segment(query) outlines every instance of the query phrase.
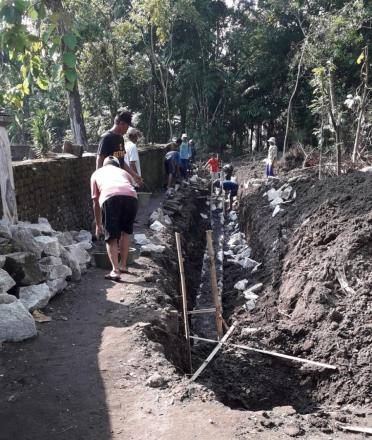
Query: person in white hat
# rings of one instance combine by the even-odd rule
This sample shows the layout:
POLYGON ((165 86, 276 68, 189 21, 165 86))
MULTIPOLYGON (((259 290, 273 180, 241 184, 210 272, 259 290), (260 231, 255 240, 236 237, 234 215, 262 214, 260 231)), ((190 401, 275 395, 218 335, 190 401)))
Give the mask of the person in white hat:
POLYGON ((137 147, 137 143, 139 135, 139 133, 137 129, 131 126, 126 133, 128 140, 125 144, 125 150, 126 154, 125 157, 125 161, 130 168, 137 174, 141 177, 141 170, 139 156, 137 147))
POLYGON ((188 142, 188 138, 186 133, 185 133, 181 135, 182 142, 179 149, 180 163, 180 167, 181 175, 185 180, 187 177, 187 172, 189 163, 190 155, 190 151, 188 142))
POLYGON ((270 137, 268 140, 269 147, 268 150, 268 156, 266 160, 266 177, 273 177, 274 175, 274 165, 276 164, 277 158, 277 150, 276 141, 275 137, 270 137))

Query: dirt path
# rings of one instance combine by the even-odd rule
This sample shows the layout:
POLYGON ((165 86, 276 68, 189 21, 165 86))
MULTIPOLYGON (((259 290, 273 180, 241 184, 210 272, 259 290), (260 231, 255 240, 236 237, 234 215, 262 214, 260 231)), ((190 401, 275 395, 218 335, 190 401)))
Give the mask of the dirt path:
MULTIPOLYGON (((167 337, 171 337, 178 319, 171 318, 173 310, 152 298, 163 281, 159 264, 149 258, 141 257, 131 268, 125 283, 117 284, 103 280, 104 272, 98 269, 90 269, 81 282, 54 299, 44 312, 52 317, 51 323, 38 324, 39 337, 22 343, 3 345, 0 354, 0 440, 175 440, 207 439, 230 440, 239 439, 276 440, 293 438, 298 435, 308 440, 342 439, 344 435, 308 432, 294 429, 294 422, 301 428, 302 418, 290 410, 273 408, 273 412, 232 410, 218 402, 211 391, 197 384, 188 387, 184 378, 166 358, 163 346, 152 339, 154 333, 164 331, 158 326, 165 322, 169 327, 167 337)), ((144 228, 145 213, 139 219, 138 228, 144 228)), ((363 437, 357 435, 347 435, 346 439, 355 440, 363 437)))

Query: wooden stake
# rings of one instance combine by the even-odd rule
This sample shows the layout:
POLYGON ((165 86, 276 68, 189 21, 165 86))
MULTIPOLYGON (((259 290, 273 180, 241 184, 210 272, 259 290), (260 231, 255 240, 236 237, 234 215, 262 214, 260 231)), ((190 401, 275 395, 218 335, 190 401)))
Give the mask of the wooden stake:
POLYGON ((225 344, 231 347, 259 353, 265 354, 276 357, 283 358, 295 361, 302 363, 305 363, 314 365, 329 369, 335 370, 338 368, 332 365, 320 362, 305 359, 284 354, 272 351, 264 350, 251 347, 243 345, 233 344, 226 344, 226 342, 222 340, 220 341, 192 336, 189 337, 192 339, 207 342, 221 344, 225 344))
POLYGON ((214 305, 216 310, 216 318, 217 336, 220 341, 223 335, 222 318, 222 313, 218 287, 217 280, 215 261, 215 256, 213 247, 212 236, 212 230, 206 231, 207 238, 207 242, 208 254, 210 259, 211 285, 212 292, 214 305))
POLYGON ((189 363, 190 372, 192 375, 192 361, 191 354, 190 335, 188 318, 187 303, 187 292, 186 287, 184 267, 183 263, 182 250, 180 235, 177 231, 175 234, 176 239, 179 267, 181 282, 181 287, 183 307, 183 312, 185 331, 185 335, 187 346, 187 351, 189 363))
MULTIPOLYGON (((230 336, 234 330, 237 324, 238 323, 234 323, 220 341, 216 341, 217 345, 207 358, 205 360, 199 368, 194 374, 190 380, 190 382, 191 382, 195 381, 204 370, 217 353, 226 341, 230 336)), ((197 339, 199 338, 193 337, 190 338, 197 339)))

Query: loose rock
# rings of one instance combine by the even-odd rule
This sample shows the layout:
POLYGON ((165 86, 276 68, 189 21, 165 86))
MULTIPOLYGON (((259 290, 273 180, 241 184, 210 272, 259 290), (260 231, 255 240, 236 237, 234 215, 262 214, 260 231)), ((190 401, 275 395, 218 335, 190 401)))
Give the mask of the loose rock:
POLYGON ((31 286, 21 287, 19 293, 19 298, 23 305, 30 311, 37 309, 44 308, 48 303, 51 297, 49 286, 45 283, 37 285, 31 286))
POLYGON ((32 316, 21 302, 14 296, 6 294, 0 294, 0 341, 13 341, 15 342, 36 336, 37 332, 35 322, 32 316))

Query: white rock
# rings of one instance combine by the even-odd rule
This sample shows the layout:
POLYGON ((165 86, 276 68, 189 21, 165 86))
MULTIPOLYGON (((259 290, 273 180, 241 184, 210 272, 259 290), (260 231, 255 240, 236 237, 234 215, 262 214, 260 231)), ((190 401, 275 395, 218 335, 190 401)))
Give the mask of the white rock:
POLYGON ((247 246, 237 252, 237 255, 238 259, 247 258, 248 258, 252 255, 251 254, 252 251, 250 247, 247 246))
POLYGON ((134 234, 134 240, 137 245, 145 245, 150 243, 150 241, 146 236, 145 234, 134 234))
POLYGON ((253 300, 249 300, 245 303, 245 307, 247 311, 252 311, 255 307, 255 301, 253 300))
POLYGON ((206 214, 202 213, 200 213, 200 215, 204 220, 208 219, 208 216, 206 214))
POLYGON ((279 192, 273 188, 269 190, 268 190, 266 194, 267 196, 269 201, 272 202, 270 201, 274 200, 279 197, 279 192))
POLYGON ((231 211, 229 214, 230 221, 231 220, 235 222, 236 221, 238 217, 237 218, 237 213, 235 211, 231 211))
POLYGON ((40 264, 40 268, 42 272, 46 276, 48 280, 54 280, 60 278, 66 278, 71 276, 72 272, 71 268, 67 266, 62 264, 56 265, 48 265, 40 264))
POLYGON ((79 261, 74 256, 67 248, 62 248, 61 251, 61 257, 62 263, 70 268, 72 272, 71 279, 73 281, 79 281, 81 278, 81 269, 79 261))
POLYGON ((65 278, 58 278, 58 279, 47 281, 48 286, 50 290, 50 294, 52 298, 53 297, 58 293, 61 292, 66 288, 68 284, 65 278))
POLYGON ((142 255, 154 253, 162 253, 166 250, 165 246, 161 245, 158 245, 151 243, 146 245, 141 246, 140 252, 141 254, 142 255))
POLYGON ((40 245, 44 254, 52 256, 59 257, 61 253, 60 246, 59 242, 57 237, 45 236, 36 236, 38 237, 34 237, 34 238, 40 245))
POLYGON ((78 262, 80 266, 83 265, 87 264, 90 262, 91 258, 88 252, 84 249, 84 245, 80 243, 79 243, 74 244, 69 246, 66 246, 65 249, 69 251, 74 259, 78 262))
POLYGON ((82 248, 86 250, 90 250, 92 247, 92 243, 91 241, 83 240, 78 243, 82 248))
POLYGON ((243 267, 243 268, 248 269, 255 267, 258 263, 255 261, 249 258, 243 258, 245 259, 238 260, 238 264, 243 267))
POLYGON ((150 225, 150 229, 155 231, 157 232, 164 231, 166 228, 160 221, 156 220, 150 225))
POLYGON ((5 293, 9 290, 14 286, 16 285, 16 283, 10 275, 4 270, 0 268, 0 295, 1 293, 5 293))
POLYGON ((368 166, 366 167, 365 167, 359 170, 362 172, 372 172, 372 166, 368 166))
POLYGON ((244 240, 241 233, 239 232, 237 233, 232 235, 229 240, 228 242, 228 246, 231 247, 238 245, 245 242, 244 241, 244 240))
POLYGON ((74 240, 71 233, 67 231, 63 232, 61 232, 56 235, 57 238, 61 246, 66 246, 74 244, 74 240))
POLYGON ((23 305, 30 311, 37 309, 44 308, 48 303, 51 297, 51 293, 49 287, 46 283, 35 285, 31 286, 21 287, 19 291, 19 298, 23 305))
POLYGON ((254 285, 249 287, 246 292, 248 293, 248 291, 252 293, 257 293, 261 291, 262 291, 263 285, 262 283, 257 283, 254 285))
POLYGON ((171 226, 173 222, 172 221, 170 217, 168 216, 170 215, 165 215, 164 218, 164 223, 169 226, 170 224, 171 226))
POLYGON ((7 224, 3 219, 0 224, 0 237, 6 238, 10 239, 12 236, 11 230, 9 224, 7 224))
POLYGON ((35 322, 32 316, 21 302, 14 296, 6 294, 0 294, 0 341, 19 341, 36 336, 37 332, 35 322))
POLYGON ((238 281, 234 286, 235 289, 243 291, 245 290, 248 284, 248 280, 247 279, 243 279, 243 280, 238 281))
POLYGON ((279 212, 281 212, 285 210, 281 209, 280 205, 279 205, 275 206, 273 213, 272 214, 273 219, 279 212))
POLYGON ((280 190, 280 197, 284 200, 286 201, 290 199, 292 195, 293 189, 291 186, 288 185, 284 185, 280 190))
POLYGON ((39 260, 39 264, 43 266, 53 266, 62 265, 62 259, 58 257, 50 256, 42 258, 39 260))
POLYGON ((243 294, 245 298, 245 299, 255 301, 258 299, 258 295, 257 295, 253 293, 248 289, 249 290, 244 291, 243 294))
POLYGON ((283 204, 283 199, 282 199, 279 197, 276 198, 270 202, 270 207, 273 209, 277 206, 281 204, 282 202, 283 204))
POLYGON ((155 222, 155 221, 160 219, 162 220, 164 216, 164 214, 161 208, 157 208, 159 209, 154 210, 150 216, 149 218, 151 222, 155 222))
POLYGON ((80 230, 78 234, 75 236, 75 240, 79 242, 86 242, 86 241, 91 243, 92 241, 92 233, 86 230, 80 230))
POLYGON ((40 258, 43 250, 43 246, 39 243, 36 240, 30 229, 18 226, 19 225, 12 225, 10 229, 12 233, 13 238, 17 243, 18 247, 23 251, 30 252, 35 255, 38 260, 40 258))

